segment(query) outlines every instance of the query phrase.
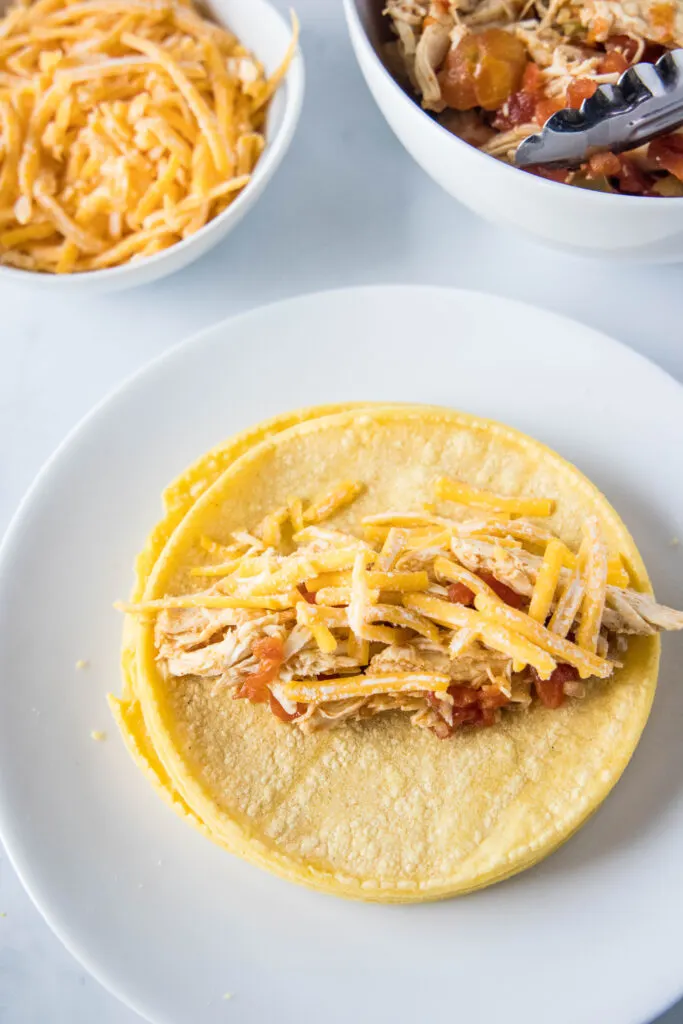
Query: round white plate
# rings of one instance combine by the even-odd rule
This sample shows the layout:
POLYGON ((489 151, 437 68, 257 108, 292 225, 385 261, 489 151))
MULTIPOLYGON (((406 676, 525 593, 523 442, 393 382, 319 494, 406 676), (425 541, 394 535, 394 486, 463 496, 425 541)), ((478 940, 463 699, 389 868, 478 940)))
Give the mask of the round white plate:
POLYGON ((121 622, 111 603, 129 592, 132 560, 159 514, 159 492, 190 460, 234 432, 276 412, 312 403, 369 399, 440 403, 499 418, 547 442, 585 470, 615 503, 639 542, 661 598, 682 606, 681 555, 671 539, 683 535, 683 389, 644 359, 596 332, 542 311, 485 295, 423 288, 386 287, 319 294, 275 305, 219 325, 147 368, 91 414, 46 466, 17 515, 0 555, 0 826, 9 854, 27 889, 64 943, 109 989, 156 1023, 343 1024, 353 1021, 405 1024, 434 1019, 522 1024, 644 1024, 683 992, 680 943, 683 812, 683 687, 679 681, 680 637, 666 637, 659 693, 644 738, 622 781, 591 823, 546 862, 514 879, 470 896, 438 904, 405 907, 364 905, 322 896, 271 877, 215 848, 167 809, 133 765, 108 719, 105 692, 119 689, 118 663, 121 622), (107 742, 92 742, 92 729, 107 729, 107 742), (77 659, 89 659, 89 669, 75 671, 77 659))

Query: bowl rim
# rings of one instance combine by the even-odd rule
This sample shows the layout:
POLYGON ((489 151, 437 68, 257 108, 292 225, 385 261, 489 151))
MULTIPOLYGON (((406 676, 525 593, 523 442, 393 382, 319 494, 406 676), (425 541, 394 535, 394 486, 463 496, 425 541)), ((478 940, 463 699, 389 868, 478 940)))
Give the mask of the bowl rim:
MULTIPOLYGON (((449 131, 433 118, 420 105, 417 100, 404 91, 386 67, 369 38, 361 19, 356 0, 343 0, 348 28, 356 28, 366 52, 371 55, 382 75, 400 97, 402 102, 417 110, 437 131, 452 140, 458 147, 465 146, 483 160, 495 162, 503 173, 507 175, 525 173, 522 169, 506 163, 474 147, 449 131)), ((557 195, 559 189, 565 190, 571 188, 582 196, 586 202, 595 204, 609 202, 613 205, 626 200, 633 208, 637 205, 642 208, 643 203, 651 203, 654 199, 658 207, 683 203, 683 197, 658 197, 602 192, 596 190, 584 189, 551 180, 527 173, 527 177, 534 179, 539 187, 557 195)))
MULTIPOLYGON (((255 200, 274 173, 292 141, 302 109, 305 83, 305 66, 300 44, 296 48, 286 75, 272 100, 282 93, 284 100, 281 123, 269 136, 266 128, 266 146, 254 169, 251 179, 227 208, 192 235, 159 252, 139 260, 131 261, 112 267, 65 274, 58 274, 9 266, 0 264, 0 283, 30 284, 47 289, 77 289, 92 285, 110 285, 118 287, 124 283, 120 280, 128 275, 134 276, 173 259, 213 233, 218 233, 232 217, 237 222, 255 200)), ((286 19, 270 0, 257 0, 283 28, 288 27, 286 19)), ((157 280, 175 271, 172 266, 167 270, 154 274, 148 280, 157 280)), ((136 281, 131 280, 129 285, 134 286, 136 281)), ((252 53, 258 58, 255 48, 252 53)))

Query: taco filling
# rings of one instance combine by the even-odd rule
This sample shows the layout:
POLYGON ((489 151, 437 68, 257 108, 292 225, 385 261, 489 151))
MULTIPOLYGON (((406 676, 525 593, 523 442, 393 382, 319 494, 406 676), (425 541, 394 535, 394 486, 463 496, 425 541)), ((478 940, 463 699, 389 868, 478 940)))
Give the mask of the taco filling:
POLYGON ((278 718, 307 734, 391 711, 403 712, 415 726, 445 739, 464 726, 490 726, 506 713, 522 714, 537 701, 551 710, 585 695, 588 687, 606 685, 626 654, 630 636, 683 629, 683 613, 665 607, 632 586, 626 558, 608 550, 596 516, 588 515, 582 523, 582 542, 575 552, 546 526, 556 502, 539 497, 513 498, 478 489, 448 476, 433 481, 434 503, 417 511, 386 511, 361 517, 353 529, 332 529, 325 522, 365 491, 362 482, 342 482, 309 502, 297 498, 267 515, 258 525, 234 532, 227 546, 202 535, 200 544, 212 562, 189 569, 187 593, 122 607, 132 614, 154 617, 156 660, 162 678, 199 677, 214 696, 229 691, 235 699, 264 705, 278 718))
MULTIPOLYGON (((448 130, 489 155, 513 164, 515 151, 523 139, 538 132, 551 115, 563 108, 578 108, 602 85, 613 85, 630 66, 641 61, 653 62, 667 52, 683 44, 683 3, 676 0, 528 0, 387 0, 385 11, 396 40, 387 46, 387 57, 396 76, 407 83, 426 109, 448 130)), ((623 154, 596 153, 578 170, 539 168, 533 172, 553 180, 601 191, 635 195, 683 197, 683 133, 676 131, 623 154)))

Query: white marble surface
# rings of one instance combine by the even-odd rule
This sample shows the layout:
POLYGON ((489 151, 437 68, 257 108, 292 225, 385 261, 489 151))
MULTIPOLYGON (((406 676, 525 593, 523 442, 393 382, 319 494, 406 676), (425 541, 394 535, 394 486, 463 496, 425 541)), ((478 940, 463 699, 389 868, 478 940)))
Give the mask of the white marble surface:
MULTIPOLYGON (((186 271, 160 284, 107 298, 66 300, 0 286, 0 530, 4 528, 37 470, 64 435, 90 407, 131 372, 184 337, 238 311, 301 292, 353 284, 387 282, 428 282, 500 293, 544 305, 605 330, 645 354, 683 382, 683 293, 680 268, 627 268, 596 262, 579 262, 491 228, 447 197, 411 162, 380 117, 362 81, 347 41, 339 0, 298 0, 309 81, 301 127, 286 162, 264 199, 226 243, 186 271)), ((130 1024, 139 1019, 100 988, 60 946, 22 890, 4 854, 0 853, 0 1020, 4 1024, 130 1024)), ((660 1024, 683 1024, 683 1003, 662 1018, 660 1024)), ((444 331, 458 332, 458 324, 443 324, 444 331)))

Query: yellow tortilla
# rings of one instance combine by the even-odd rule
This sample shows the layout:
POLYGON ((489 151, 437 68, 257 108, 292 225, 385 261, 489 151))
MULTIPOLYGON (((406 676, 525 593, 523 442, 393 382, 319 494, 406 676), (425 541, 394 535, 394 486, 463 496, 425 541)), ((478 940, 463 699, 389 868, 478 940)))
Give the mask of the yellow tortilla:
MULTIPOLYGON (((144 594, 148 579, 167 542, 192 506, 227 468, 249 449, 269 437, 305 420, 356 407, 355 403, 304 408, 269 419, 230 438, 201 456, 166 488, 162 496, 164 515, 151 532, 143 550, 135 561, 135 577, 130 600, 139 600, 144 594)), ((122 698, 109 695, 109 704, 131 756, 166 801, 175 809, 203 831, 207 831, 174 788, 147 735, 141 710, 134 686, 136 633, 134 620, 127 617, 124 623, 121 663, 122 677, 122 698)))
MULTIPOLYGON (((535 703, 529 712, 509 712, 493 728, 460 732, 443 742, 398 714, 381 716, 309 736, 279 722, 262 706, 233 700, 227 691, 212 697, 205 681, 189 676, 166 683, 156 669, 153 626, 146 622, 127 623, 123 670, 128 680, 122 702, 113 702, 131 751, 175 808, 227 849, 292 880, 338 895, 381 901, 421 901, 463 893, 504 878, 540 860, 571 835, 600 804, 626 767, 647 718, 656 686, 659 651, 658 637, 632 637, 624 665, 608 682, 590 682, 587 696, 551 711, 535 703)), ((227 543, 231 530, 253 525, 293 495, 311 497, 340 479, 360 479, 367 487, 362 496, 330 523, 352 529, 364 515, 396 508, 408 510, 433 499, 433 480, 442 474, 505 494, 549 497, 557 502, 548 526, 576 550, 583 518, 596 514, 609 550, 624 554, 641 589, 650 589, 645 567, 625 526, 600 492, 572 466, 537 442, 498 424, 440 408, 376 405, 336 412, 308 410, 254 429, 201 461, 172 493, 181 496, 155 534, 141 562, 135 595, 150 599, 183 592, 198 584, 188 570, 209 560, 198 539, 203 534, 227 543)))

